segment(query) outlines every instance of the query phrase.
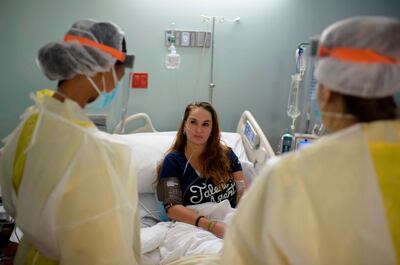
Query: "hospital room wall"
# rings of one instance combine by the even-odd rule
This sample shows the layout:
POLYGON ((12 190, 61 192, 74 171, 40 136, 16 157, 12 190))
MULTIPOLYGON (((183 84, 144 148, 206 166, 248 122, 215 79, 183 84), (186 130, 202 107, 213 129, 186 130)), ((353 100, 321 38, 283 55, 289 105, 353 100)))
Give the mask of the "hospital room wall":
POLYGON ((167 49, 164 45, 164 32, 174 21, 176 29, 197 30, 210 30, 211 26, 201 20, 200 15, 209 15, 222 16, 229 19, 240 17, 240 23, 225 22, 216 24, 215 41, 214 80, 216 85, 213 97, 213 103, 218 112, 223 131, 234 131, 241 113, 246 109, 251 111, 270 140, 275 150, 281 133, 289 126, 289 119, 286 114, 287 99, 290 82, 290 76, 294 71, 294 51, 299 42, 308 41, 309 37, 318 33, 329 24, 339 19, 356 15, 365 15, 374 14, 400 17, 400 0, 338 0, 332 1, 310 0, 169 0, 118 0, 110 1, 88 0, 33 0, 29 1, 17 0, 1 0, 0 5, 0 28, 2 35, 0 46, 1 61, 0 70, 2 85, 0 92, 0 138, 5 137, 17 124, 19 115, 30 103, 28 93, 37 89, 49 87, 55 88, 56 83, 46 80, 37 67, 34 60, 39 47, 50 41, 62 39, 62 35, 74 20, 87 17, 103 20, 113 20, 126 31, 129 51, 136 55, 135 72, 149 72, 149 88, 131 90, 129 113, 144 112, 149 114, 157 130, 176 130, 186 103, 195 100, 208 100, 208 87, 210 72, 210 49, 192 48, 177 48, 182 61, 180 70, 167 70, 164 66, 164 60, 167 49))

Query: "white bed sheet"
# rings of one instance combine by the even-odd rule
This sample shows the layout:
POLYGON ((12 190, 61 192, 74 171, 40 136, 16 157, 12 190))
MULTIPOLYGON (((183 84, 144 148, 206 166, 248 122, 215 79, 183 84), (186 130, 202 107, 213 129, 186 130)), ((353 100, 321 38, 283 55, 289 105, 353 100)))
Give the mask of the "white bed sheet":
MULTIPOLYGON (((141 235, 142 263, 147 265, 154 264, 166 264, 182 257, 198 254, 214 254, 219 252, 222 248, 224 240, 217 238, 214 234, 189 224, 178 222, 159 222, 162 220, 161 216, 165 213, 162 204, 157 201, 155 195, 155 185, 157 178, 156 168, 165 156, 168 150, 175 140, 176 132, 152 132, 150 133, 139 133, 127 135, 116 135, 114 136, 125 142, 130 146, 134 155, 136 169, 137 173, 139 194, 139 204, 141 223, 141 235)), ((240 134, 228 132, 222 132, 222 140, 227 146, 231 147, 240 160, 244 173, 250 183, 256 174, 252 164, 247 158, 245 149, 240 134)), ((202 215, 207 216, 212 219, 217 219, 223 221, 227 221, 233 212, 228 201, 218 203, 209 203, 192 206, 202 215)))
MULTIPOLYGON (((212 233, 192 225, 180 222, 161 222, 156 225, 151 227, 141 229, 141 241, 142 263, 146 265, 165 264, 178 260, 179 258, 201 254, 217 254, 222 250, 223 244, 223 240, 217 237, 212 233)), ((227 199, 219 203, 206 203, 198 205, 187 206, 209 219, 216 220, 227 223, 233 215, 234 211, 227 199)))

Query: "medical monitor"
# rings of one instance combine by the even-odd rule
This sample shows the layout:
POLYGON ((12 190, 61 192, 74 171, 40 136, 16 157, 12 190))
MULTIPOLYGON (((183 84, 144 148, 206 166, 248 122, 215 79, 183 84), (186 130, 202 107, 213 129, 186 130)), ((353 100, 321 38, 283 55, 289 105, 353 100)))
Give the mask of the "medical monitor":
POLYGON ((316 135, 310 134, 298 134, 296 133, 294 137, 294 150, 299 150, 309 146, 310 145, 318 138, 316 135))
POLYGON ((260 140, 259 136, 249 121, 247 120, 244 127, 244 135, 246 139, 249 143, 253 149, 259 148, 260 140))

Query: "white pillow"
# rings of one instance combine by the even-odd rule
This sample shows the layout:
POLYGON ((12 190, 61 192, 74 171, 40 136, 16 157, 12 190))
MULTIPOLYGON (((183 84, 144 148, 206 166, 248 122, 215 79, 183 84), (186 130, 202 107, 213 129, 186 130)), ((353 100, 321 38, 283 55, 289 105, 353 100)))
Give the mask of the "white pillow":
POLYGON ((248 159, 245 150, 240 134, 231 132, 222 132, 221 134, 222 142, 224 142, 227 146, 231 147, 241 162, 242 161, 248 161, 248 159))
POLYGON ((176 132, 156 132, 154 133, 140 133, 125 135, 116 135, 119 139, 124 141, 132 148, 138 180, 138 189, 139 193, 149 193, 154 192, 154 187, 157 177, 156 169, 158 164, 165 157, 166 153, 171 146, 175 138, 176 132))
MULTIPOLYGON (((132 148, 138 179, 138 187, 139 193, 150 193, 154 192, 154 185, 157 179, 156 167, 160 163, 175 140, 176 132, 171 132, 140 133, 125 135, 113 135, 117 138, 127 143, 132 148)), ((244 170, 249 167, 248 163, 253 164, 248 161, 240 135, 236 133, 222 132, 222 141, 227 145, 232 148, 235 153, 238 157, 244 170)), ((244 172, 249 179, 249 173, 244 172)))

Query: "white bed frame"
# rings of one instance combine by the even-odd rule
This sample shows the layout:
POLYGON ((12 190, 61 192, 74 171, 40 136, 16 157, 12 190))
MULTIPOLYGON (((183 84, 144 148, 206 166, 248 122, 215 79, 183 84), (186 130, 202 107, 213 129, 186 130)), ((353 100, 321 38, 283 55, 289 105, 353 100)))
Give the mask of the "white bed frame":
MULTIPOLYGON (((246 110, 242 114, 238 124, 236 132, 240 134, 245 150, 247 156, 249 161, 253 163, 256 173, 258 173, 268 159, 275 156, 274 152, 268 140, 257 122, 253 116, 250 112, 246 110)), ((132 115, 128 117, 125 124, 132 123, 136 123, 140 121, 145 124, 131 131, 125 131, 126 134, 130 133, 153 132, 158 132, 154 127, 149 116, 145 113, 138 113, 132 115)), ((118 130, 119 126, 118 124, 115 129, 118 130)))
MULTIPOLYGON (((152 132, 157 132, 157 131, 154 127, 150 118, 146 113, 138 113, 130 116, 126 118, 125 123, 125 128, 128 123, 134 123, 138 121, 140 121, 144 122, 144 125, 137 128, 131 131, 126 131, 126 129, 124 129, 124 133, 126 134, 131 133, 152 132)), ((117 133, 120 131, 121 123, 120 121, 116 126, 113 132, 113 133, 117 133)))
POLYGON ((246 154, 250 162, 252 162, 257 174, 260 170, 269 158, 276 156, 269 142, 264 133, 257 122, 253 116, 249 111, 245 110, 242 115, 238 123, 236 132, 241 136, 243 144, 245 148, 246 154))

